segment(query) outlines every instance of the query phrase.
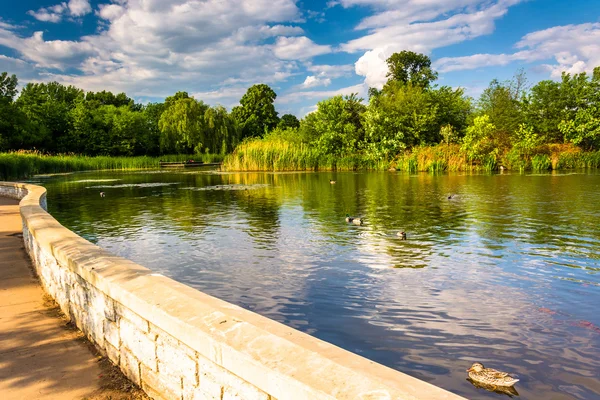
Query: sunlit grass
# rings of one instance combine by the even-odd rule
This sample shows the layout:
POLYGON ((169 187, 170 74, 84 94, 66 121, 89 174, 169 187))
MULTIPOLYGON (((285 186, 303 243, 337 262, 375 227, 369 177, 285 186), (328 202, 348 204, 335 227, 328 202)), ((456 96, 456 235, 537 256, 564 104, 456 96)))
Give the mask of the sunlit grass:
POLYGON ((16 151, 18 152, 0 153, 0 180, 20 179, 30 177, 37 174, 46 174, 93 170, 126 170, 159 168, 159 161, 182 161, 190 159, 206 162, 218 162, 222 161, 223 156, 211 154, 195 155, 165 155, 158 157, 141 156, 137 157, 121 157, 99 156, 94 157, 77 155, 47 155, 33 151, 16 151))

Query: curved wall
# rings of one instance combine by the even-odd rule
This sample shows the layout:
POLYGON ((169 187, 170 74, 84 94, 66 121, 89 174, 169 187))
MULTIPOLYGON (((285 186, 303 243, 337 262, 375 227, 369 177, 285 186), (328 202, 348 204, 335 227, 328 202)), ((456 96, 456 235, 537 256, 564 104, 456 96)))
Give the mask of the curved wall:
POLYGON ((61 225, 45 211, 46 191, 43 187, 18 183, 0 182, 0 195, 20 199, 25 247, 46 291, 53 296, 62 309, 86 336, 130 378, 152 397, 159 399, 422 399, 460 399, 460 397, 429 384, 346 351, 274 321, 208 295, 158 274, 128 260, 115 256, 85 240, 61 225))

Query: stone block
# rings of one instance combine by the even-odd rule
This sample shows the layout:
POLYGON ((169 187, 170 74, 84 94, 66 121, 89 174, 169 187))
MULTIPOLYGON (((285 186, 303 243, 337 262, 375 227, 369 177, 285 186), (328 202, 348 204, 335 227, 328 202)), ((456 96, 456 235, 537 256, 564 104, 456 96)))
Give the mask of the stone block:
POLYGON ((193 350, 182 344, 178 341, 166 334, 157 336, 157 347, 158 369, 161 374, 165 374, 171 376, 178 376, 182 378, 191 385, 198 385, 197 368, 196 358, 192 359, 189 354, 194 354, 193 350))
POLYGON ((106 319, 103 321, 104 325, 104 335, 105 341, 109 343, 114 347, 118 349, 120 346, 120 338, 119 329, 116 323, 106 319))
POLYGON ((236 375, 202 356, 198 356, 198 362, 200 385, 201 389, 207 382, 216 382, 225 388, 232 400, 238 396, 242 399, 255 400, 264 400, 268 399, 268 395, 264 392, 253 385, 240 378, 236 375))
POLYGON ((121 318, 119 322, 119 327, 121 343, 121 347, 125 346, 145 365, 155 371, 157 371, 156 344, 154 335, 147 334, 141 330, 127 319, 121 318))
POLYGON ((142 389, 146 391, 148 387, 152 389, 152 391, 157 393, 167 400, 182 400, 182 384, 181 377, 171 376, 164 374, 159 374, 142 364, 141 367, 141 373, 142 389))
POLYGON ((116 318, 125 318, 138 329, 145 333, 150 333, 149 325, 148 321, 144 319, 135 313, 125 306, 119 303, 115 302, 114 305, 114 309, 117 316, 116 318))
POLYGON ((112 362, 116 365, 119 365, 119 360, 120 356, 119 349, 113 346, 109 343, 105 341, 105 349, 106 355, 109 359, 112 362))
POLYGON ((119 349, 120 358, 119 359, 119 365, 121 370, 124 374, 127 377, 138 386, 141 386, 140 371, 140 363, 138 359, 129 351, 124 346, 119 349))

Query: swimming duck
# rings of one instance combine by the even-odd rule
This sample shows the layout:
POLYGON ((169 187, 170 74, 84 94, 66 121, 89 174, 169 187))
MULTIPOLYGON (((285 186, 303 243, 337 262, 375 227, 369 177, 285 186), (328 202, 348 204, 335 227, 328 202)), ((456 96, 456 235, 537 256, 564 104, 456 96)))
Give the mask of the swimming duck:
POLYGON ((100 197, 105 197, 105 192, 100 192, 100 197))
POLYGON ((362 225, 363 223, 363 218, 355 217, 350 217, 349 214, 346 214, 346 222, 348 223, 352 223, 356 225, 362 225))
POLYGON ((467 370, 471 379, 479 383, 487 385, 499 386, 508 387, 513 386, 519 380, 512 377, 507 373, 484 367, 483 364, 476 362, 467 370))
POLYGON ((329 183, 332 184, 336 184, 336 181, 334 180, 330 180, 329 183))
POLYGON ((397 236, 401 239, 399 240, 407 240, 407 237, 406 232, 402 231, 401 232, 397 232, 397 236))

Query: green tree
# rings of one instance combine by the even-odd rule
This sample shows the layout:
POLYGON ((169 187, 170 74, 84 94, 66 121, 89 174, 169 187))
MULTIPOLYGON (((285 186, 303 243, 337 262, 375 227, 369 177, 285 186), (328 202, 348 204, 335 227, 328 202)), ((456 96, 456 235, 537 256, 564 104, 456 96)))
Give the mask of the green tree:
POLYGON ((249 88, 240 101, 241 105, 233 108, 232 115, 240 125, 242 129, 242 137, 261 137, 266 133, 276 127, 279 121, 274 105, 276 94, 267 84, 257 84, 249 88))
POLYGON ((494 79, 484 91, 481 96, 478 103, 479 115, 488 115, 491 125, 495 126, 495 131, 490 132, 490 137, 498 146, 506 148, 510 147, 511 136, 516 132, 520 124, 525 121, 519 100, 514 97, 514 92, 508 84, 503 84, 494 79))
POLYGON ((296 116, 291 114, 284 114, 281 118, 277 126, 278 129, 284 130, 288 128, 299 128, 300 126, 300 122, 296 116))
POLYGON ((127 106, 133 106, 135 102, 124 93, 119 93, 116 95, 109 91, 102 91, 100 92, 88 92, 85 97, 87 101, 92 102, 96 102, 100 105, 112 105, 116 107, 127 106))
POLYGON ((483 161, 485 157, 491 154, 496 154, 498 150, 492 139, 493 134, 497 129, 491 121, 491 118, 487 115, 483 115, 475 118, 472 125, 468 127, 462 141, 461 150, 466 153, 470 160, 478 160, 483 161))
POLYGON ((362 126, 361 117, 366 108, 362 103, 362 99, 358 98, 356 94, 348 96, 336 96, 322 101, 318 103, 317 110, 306 117, 301 124, 302 136, 312 143, 318 150, 322 154, 340 155, 356 151, 359 143, 364 139, 364 131, 362 126))
POLYGON ((437 72, 433 71, 431 67, 431 59, 426 55, 405 50, 391 55, 386 61, 388 65, 389 71, 387 75, 390 81, 400 82, 405 84, 409 83, 414 86, 427 87, 438 78, 437 72))
POLYGON ((20 148, 19 143, 22 142, 24 132, 23 128, 26 120, 24 116, 15 104, 14 99, 17 94, 18 79, 14 74, 9 76, 7 72, 0 73, 0 149, 11 149, 20 148))
POLYGON ((213 153, 218 153, 225 154, 233 149, 239 140, 240 130, 236 121, 228 114, 224 106, 209 107, 205 112, 204 119, 207 131, 205 135, 206 139, 206 147, 213 153))
POLYGON ((573 120, 563 121, 559 124, 559 129, 564 135, 564 140, 582 147, 586 150, 600 150, 600 105, 594 105, 587 108, 578 110, 577 114, 573 120))
POLYGON ((176 152, 187 153, 193 150, 198 153, 202 152, 207 139, 205 135, 205 121, 204 116, 208 106, 202 102, 189 97, 179 99, 169 103, 170 105, 163 112, 159 120, 159 128, 161 132, 160 145, 162 152, 176 152))
POLYGON ((56 82, 48 83, 28 83, 23 89, 19 98, 16 103, 26 116, 28 121, 27 128, 28 137, 25 142, 32 146, 51 152, 77 152, 78 149, 73 146, 73 142, 69 136, 71 128, 70 111, 75 105, 75 101, 83 95, 83 91, 73 86, 66 86, 56 82))
POLYGON ((432 132, 430 142, 438 142, 441 138, 434 133, 440 132, 441 127, 447 125, 451 125, 456 135, 462 136, 468 124, 468 119, 472 111, 472 107, 470 99, 464 95, 464 89, 460 88, 454 89, 447 86, 443 86, 438 88, 428 90, 427 93, 429 100, 430 108, 435 108, 436 114, 434 125, 434 132, 432 132))
POLYGON ((417 145, 434 143, 439 136, 439 126, 436 126, 437 112, 437 106, 431 102, 427 92, 421 87, 389 81, 383 91, 377 96, 372 98, 364 115, 365 141, 370 154, 377 158, 389 159, 397 155, 400 151, 417 145))

